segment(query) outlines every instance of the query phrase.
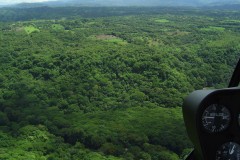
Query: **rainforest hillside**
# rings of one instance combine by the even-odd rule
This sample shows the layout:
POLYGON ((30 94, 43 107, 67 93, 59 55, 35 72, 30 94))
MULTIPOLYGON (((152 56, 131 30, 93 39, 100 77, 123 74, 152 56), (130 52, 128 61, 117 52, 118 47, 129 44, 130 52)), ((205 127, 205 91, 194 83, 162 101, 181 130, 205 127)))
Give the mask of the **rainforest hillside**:
POLYGON ((240 55, 240 11, 203 10, 187 8, 140 8, 136 7, 106 8, 49 8, 43 7, 32 9, 12 9, 4 8, 0 9, 0 132, 0 159, 35 160, 82 160, 109 159, 178 160, 188 153, 192 146, 186 134, 181 111, 182 102, 185 96, 197 89, 226 87, 234 67, 240 55))

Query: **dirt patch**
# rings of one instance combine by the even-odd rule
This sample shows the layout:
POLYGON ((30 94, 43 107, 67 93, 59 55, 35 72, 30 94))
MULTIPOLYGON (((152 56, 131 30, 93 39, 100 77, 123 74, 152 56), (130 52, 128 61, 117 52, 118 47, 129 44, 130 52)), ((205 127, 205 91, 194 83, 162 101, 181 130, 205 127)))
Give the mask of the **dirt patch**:
POLYGON ((24 28, 23 27, 17 27, 14 29, 16 32, 20 32, 24 31, 24 28))

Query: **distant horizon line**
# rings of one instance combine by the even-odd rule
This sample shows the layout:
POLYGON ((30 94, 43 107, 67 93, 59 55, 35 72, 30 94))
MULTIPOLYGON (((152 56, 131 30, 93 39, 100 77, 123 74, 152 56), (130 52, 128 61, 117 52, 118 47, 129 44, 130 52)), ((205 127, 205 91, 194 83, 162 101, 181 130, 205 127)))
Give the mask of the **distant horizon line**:
MULTIPOLYGON (((102 5, 95 3, 97 4, 91 3, 93 4, 89 4, 85 2, 84 2, 81 4, 77 2, 75 4, 76 7, 97 7, 98 4, 100 8, 101 7, 205 7, 214 7, 226 5, 235 5, 240 4, 240 3, 222 3, 218 4, 214 3, 208 3, 190 4, 178 4, 174 5, 170 4, 166 4, 158 5, 160 4, 155 5, 151 4, 142 4, 138 5, 134 4, 125 4, 127 5, 119 4, 112 5, 100 4, 102 5)), ((2 4, 0 2, 0 7, 8 7, 15 6, 23 4, 38 4, 50 2, 59 2, 59 6, 60 6, 64 3, 61 3, 61 0, 39 0, 35 1, 31 0, 25 0, 27 1, 17 2, 6 2, 2 4)), ((64 7, 72 7, 74 3, 74 1, 66 2, 66 6, 64 7)), ((53 7, 51 4, 46 4, 46 7, 53 7)), ((58 7, 57 3, 55 7, 58 7)))
POLYGON ((40 0, 38 1, 29 1, 15 2, 4 2, 0 3, 0 6, 9 5, 15 5, 25 3, 31 3, 29 4, 33 3, 37 3, 50 2, 55 2, 59 0, 40 0))

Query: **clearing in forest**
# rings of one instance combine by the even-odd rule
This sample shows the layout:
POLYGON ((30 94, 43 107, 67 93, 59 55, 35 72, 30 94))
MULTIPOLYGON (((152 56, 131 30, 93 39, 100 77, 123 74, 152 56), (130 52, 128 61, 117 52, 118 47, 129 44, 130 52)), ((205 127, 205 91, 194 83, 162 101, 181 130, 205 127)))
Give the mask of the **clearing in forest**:
POLYGON ((155 22, 160 23, 166 23, 171 22, 169 20, 165 19, 154 19, 155 22))
POLYGON ((240 20, 230 19, 232 20, 224 20, 220 22, 224 23, 240 23, 240 20))
POLYGON ((209 31, 218 32, 218 31, 222 32, 226 29, 222 27, 218 27, 210 26, 206 28, 201 28, 202 31, 209 31))
POLYGON ((102 40, 106 42, 114 43, 118 44, 123 45, 127 44, 127 42, 120 38, 113 35, 109 35, 101 34, 103 35, 98 35, 94 37, 98 40, 102 40))
POLYGON ((31 26, 24 27, 24 30, 28 33, 26 34, 30 34, 34 32, 39 32, 41 31, 37 28, 31 25, 31 26))

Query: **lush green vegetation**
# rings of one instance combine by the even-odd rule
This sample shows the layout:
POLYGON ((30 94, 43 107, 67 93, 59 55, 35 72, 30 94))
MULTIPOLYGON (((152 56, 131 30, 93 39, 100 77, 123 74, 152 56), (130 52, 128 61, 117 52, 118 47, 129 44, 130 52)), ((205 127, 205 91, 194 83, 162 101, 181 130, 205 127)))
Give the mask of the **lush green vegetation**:
POLYGON ((64 26, 63 26, 59 24, 53 24, 52 27, 52 29, 57 30, 65 30, 64 26))
POLYGON ((41 31, 33 26, 26 26, 25 28, 24 26, 24 30, 28 33, 26 34, 30 34, 34 32, 38 32, 41 31))
POLYGON ((155 19, 155 22, 164 23, 168 23, 170 21, 166 19, 155 19))
POLYGON ((200 30, 204 31, 217 32, 219 31, 220 32, 225 30, 225 28, 221 27, 216 27, 210 26, 207 28, 203 28, 200 30))
POLYGON ((205 11, 186 9, 136 8, 48 8, 22 9, 0 9, 0 110, 0 159, 45 159, 49 160, 68 159, 110 159, 178 160, 192 147, 187 137, 185 130, 181 111, 182 99, 193 90, 211 87, 218 88, 226 86, 232 71, 240 55, 240 45, 239 11, 205 11))

